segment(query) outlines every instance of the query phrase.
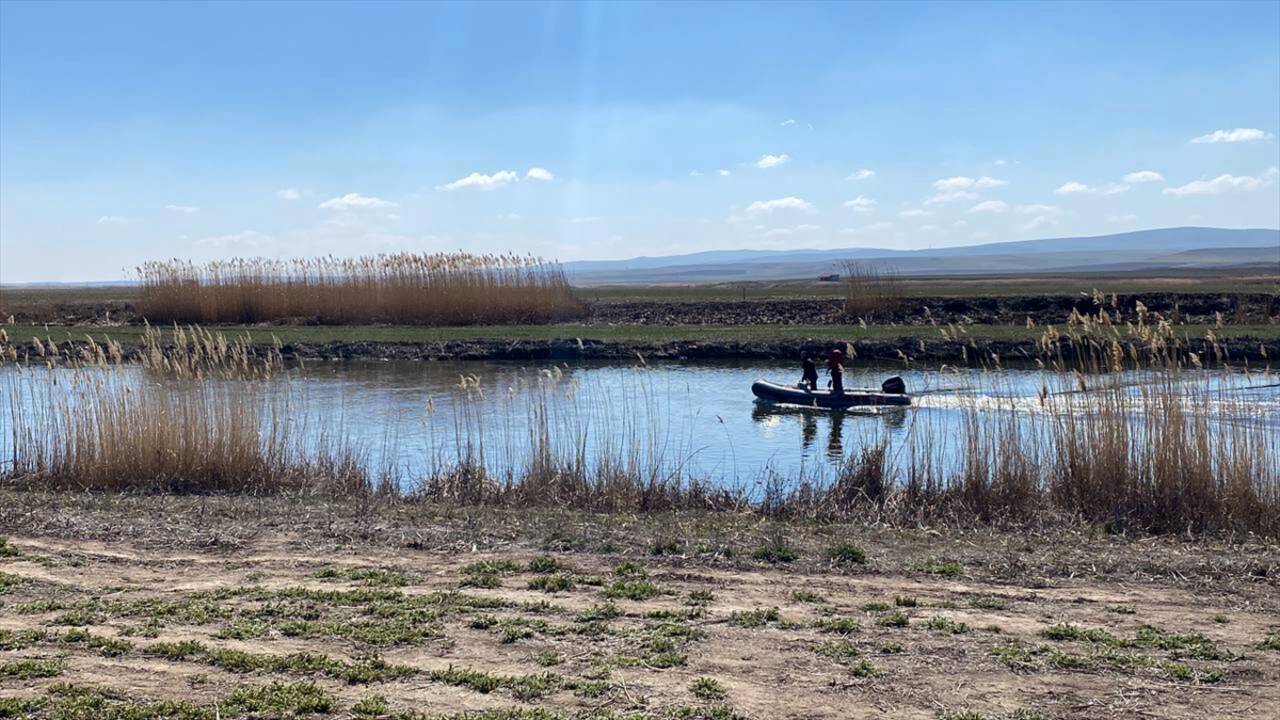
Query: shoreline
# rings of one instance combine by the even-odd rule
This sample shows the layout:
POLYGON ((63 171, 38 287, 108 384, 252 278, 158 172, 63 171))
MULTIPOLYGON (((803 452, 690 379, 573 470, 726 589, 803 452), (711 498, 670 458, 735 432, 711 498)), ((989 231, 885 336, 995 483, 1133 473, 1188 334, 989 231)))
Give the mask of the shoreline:
MULTIPOLYGON (((980 367, 1000 363, 1033 363, 1038 359, 1047 359, 1042 349, 1041 336, 1017 338, 983 337, 975 333, 960 339, 925 338, 916 333, 885 337, 842 337, 838 334, 800 333, 790 336, 731 338, 614 339, 547 337, 484 337, 423 340, 350 339, 334 340, 281 339, 278 350, 286 361, 372 360, 439 361, 606 361, 647 362, 652 361, 797 360, 802 352, 824 355, 834 343, 848 342, 853 350, 851 362, 905 366, 922 363, 980 367)), ((1205 365, 1247 363, 1251 366, 1265 366, 1280 355, 1280 337, 1265 338, 1249 334, 1232 335, 1230 326, 1218 329, 1226 336, 1216 338, 1216 346, 1205 338, 1185 340, 1180 352, 1194 352, 1205 365)), ((137 333, 113 333, 110 328, 77 328, 100 343, 109 338, 120 343, 125 359, 136 357, 140 348, 137 333)), ((265 353, 275 347, 272 328, 228 328, 213 326, 207 330, 233 337, 244 330, 254 336, 252 348, 265 353)), ((43 350, 33 342, 19 340, 15 333, 17 352, 32 362, 43 357, 43 350)), ((67 331, 63 340, 54 337, 64 352, 84 349, 89 343, 67 331)), ((1120 341, 1138 348, 1137 341, 1120 341)))

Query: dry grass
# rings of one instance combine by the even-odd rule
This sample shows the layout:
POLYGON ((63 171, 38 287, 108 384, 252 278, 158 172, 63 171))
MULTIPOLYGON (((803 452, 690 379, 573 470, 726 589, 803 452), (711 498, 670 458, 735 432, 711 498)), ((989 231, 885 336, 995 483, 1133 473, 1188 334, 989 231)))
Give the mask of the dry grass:
POLYGON ((872 265, 851 260, 843 262, 841 277, 844 287, 846 314, 866 320, 871 320, 882 314, 890 313, 899 307, 906 296, 905 284, 895 272, 881 270, 872 265))
MULTIPOLYGON (((360 453, 322 427, 318 437, 308 437, 309 428, 290 419, 290 405, 302 400, 295 392, 265 393, 256 381, 269 376, 282 367, 278 351, 256 359, 245 341, 232 342, 198 329, 175 331, 181 342, 168 350, 160 348, 156 333, 148 332, 146 347, 137 364, 123 364, 118 346, 100 346, 91 341, 76 354, 62 354, 54 342, 36 344, 47 365, 44 372, 14 362, 14 373, 6 377, 12 456, 11 477, 51 487, 84 490, 180 492, 273 492, 285 490, 367 491, 371 486, 360 453), (33 371, 52 374, 37 380, 33 371)), ((16 354, 0 334, 0 356, 13 358, 16 354)))
POLYGON ((153 322, 208 323, 252 323, 301 318, 325 324, 389 323, 417 325, 455 325, 509 323, 545 323, 579 316, 583 310, 558 264, 538 258, 511 255, 435 254, 404 254, 345 259, 325 258, 284 261, 259 258, 216 261, 201 265, 179 260, 150 262, 137 269, 143 287, 137 307, 142 316, 153 322))

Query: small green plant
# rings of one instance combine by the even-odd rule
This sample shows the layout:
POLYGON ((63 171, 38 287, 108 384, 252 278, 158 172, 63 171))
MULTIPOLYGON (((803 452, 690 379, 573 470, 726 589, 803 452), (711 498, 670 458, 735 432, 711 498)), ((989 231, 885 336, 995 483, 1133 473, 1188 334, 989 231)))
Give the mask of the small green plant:
POLYGON ((1108 605, 1104 608, 1109 612, 1120 614, 1132 615, 1136 613, 1136 607, 1132 604, 1114 604, 1112 605, 1108 605))
POLYGON ((883 612, 891 610, 893 606, 887 603, 879 601, 875 601, 871 602, 865 603, 861 606, 861 609, 867 612, 883 612))
POLYGON ((913 563, 908 567, 912 571, 945 576, 959 576, 962 572, 962 567, 959 563, 952 561, 940 561, 932 558, 927 560, 913 563))
POLYGON ((894 612, 883 615, 876 619, 876 624, 883 627, 892 627, 899 628, 908 626, 910 621, 908 616, 904 613, 900 611, 894 611, 894 612))
POLYGON ((956 621, 950 618, 942 617, 939 616, 930 618, 925 625, 929 630, 951 634, 964 634, 969 632, 970 628, 966 623, 956 621))
POLYGON ((861 565, 866 563, 866 554, 863 548, 855 544, 849 543, 841 543, 827 549, 826 555, 829 560, 835 563, 849 565, 861 565))
POLYGON ((709 677, 700 677, 692 681, 689 688, 691 693, 696 697, 702 700, 719 700, 724 698, 727 694, 725 687, 718 681, 709 677))
POLYGON ((845 635, 860 632, 861 626, 857 620, 851 618, 826 618, 816 622, 813 626, 821 632, 845 635))
POLYGON ((849 673, 855 677, 862 678, 869 678, 875 676, 879 672, 877 667, 866 659, 861 659, 849 666, 849 673))
POLYGON ((792 547, 782 544, 769 544, 756 549, 751 555, 753 559, 768 562, 772 564, 795 562, 801 555, 798 550, 792 547))
POLYGON ((729 623, 738 627, 751 628, 763 627, 770 622, 778 622, 780 618, 779 608, 757 608, 749 611, 737 611, 730 614, 729 623))
POLYGON ((1231 622, 1229 618, 1225 615, 1217 614, 1212 617, 1213 622, 1220 624, 1227 624, 1231 622))
POLYGON ((970 599, 969 603, 971 607, 979 609, 1001 610, 1007 608, 1007 602, 1003 599, 992 596, 978 596, 970 599))
POLYGON ((528 569, 530 572, 546 574, 555 572, 563 567, 554 557, 543 555, 535 558, 529 562, 528 569))
POLYGON ((655 556, 674 556, 682 554, 681 545, 677 540, 669 538, 663 538, 656 541, 650 549, 650 553, 655 556))
POLYGON ((824 597, 818 593, 804 589, 792 591, 790 595, 791 599, 797 602, 812 603, 821 603, 825 601, 824 597))
POLYGON ((650 599, 662 593, 658 586, 647 580, 617 580, 605 589, 603 594, 609 598, 622 598, 641 601, 650 599))
POLYGON ((685 602, 689 605, 700 606, 709 605, 715 598, 713 591, 700 589, 690 591, 685 602))
POLYGON ((914 608, 919 605, 918 599, 913 596, 894 596, 894 605, 898 607, 914 608))
POLYGON ((24 659, 0 664, 0 678, 14 678, 20 680, 54 677, 59 675, 63 672, 64 664, 61 659, 24 659))
POLYGON ((620 577, 637 578, 645 578, 647 574, 643 566, 635 562, 628 561, 621 563, 614 568, 614 574, 620 577))
POLYGON ((1257 646, 1259 649, 1266 650, 1280 651, 1280 633, 1270 633, 1257 646))
POLYGON ((554 651, 549 650, 536 653, 531 657, 533 661, 542 666, 547 667, 558 665, 563 663, 563 657, 561 653, 554 651))
POLYGON ((544 575, 530 579, 528 583, 529 589, 540 590, 547 593, 566 592, 572 590, 576 584, 571 576, 563 574, 551 574, 549 575, 544 575))

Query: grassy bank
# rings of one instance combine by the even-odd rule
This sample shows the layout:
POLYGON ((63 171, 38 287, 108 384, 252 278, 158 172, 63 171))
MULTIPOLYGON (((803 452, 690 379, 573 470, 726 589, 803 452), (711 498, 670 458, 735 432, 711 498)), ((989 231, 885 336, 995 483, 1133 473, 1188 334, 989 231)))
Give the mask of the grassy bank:
POLYGON ((668 513, 603 517, 563 510, 468 511, 417 503, 322 501, 312 498, 190 498, 0 492, 0 535, 0 594, 7 612, 0 628, 0 714, 45 719, 108 717, 158 720, 287 717, 419 720, 832 720, 866 707, 869 716, 972 720, 1066 720, 1138 714, 1178 720, 1207 717, 1265 718, 1280 699, 1280 608, 1274 573, 1280 562, 1275 545, 1168 539, 1141 541, 1067 528, 1044 533, 932 531, 771 521, 724 514, 668 513))
MULTIPOLYGON (((495 325, 459 327, 238 325, 218 326, 218 332, 234 336, 246 334, 256 343, 271 344, 276 339, 283 343, 425 343, 478 340, 594 340, 604 342, 766 342, 814 340, 833 341, 916 339, 941 339, 943 330, 929 326, 789 325, 593 325, 566 323, 546 325, 495 325)), ((33 338, 80 341, 89 336, 100 342, 113 341, 126 345, 140 345, 146 330, 143 326, 57 325, 15 325, 3 327, 12 339, 21 341, 33 338)), ((1211 331, 1220 338, 1280 339, 1280 325, 1177 325, 1173 331, 1183 338, 1200 339, 1211 331)), ((966 325, 959 335, 971 339, 1019 342, 1038 341, 1045 328, 1013 325, 974 325, 966 325)), ((172 328, 159 328, 167 340, 172 336, 172 328)))

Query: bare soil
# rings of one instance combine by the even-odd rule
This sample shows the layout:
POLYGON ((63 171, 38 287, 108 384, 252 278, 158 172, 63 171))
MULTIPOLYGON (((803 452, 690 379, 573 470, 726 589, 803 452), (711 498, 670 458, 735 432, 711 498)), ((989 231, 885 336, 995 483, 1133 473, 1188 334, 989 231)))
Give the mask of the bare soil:
POLYGON ((0 492, 0 646, 0 717, 433 717, 538 718, 960 718, 1272 718, 1280 702, 1280 547, 1254 538, 1125 538, 1082 528, 982 530, 889 528, 770 520, 733 514, 601 516, 567 512, 463 510, 410 503, 334 502, 300 498, 171 498, 0 492), (865 550, 865 558, 830 559, 829 550, 842 544, 865 550), (99 714, 73 715, 74 703, 91 704, 99 714))

